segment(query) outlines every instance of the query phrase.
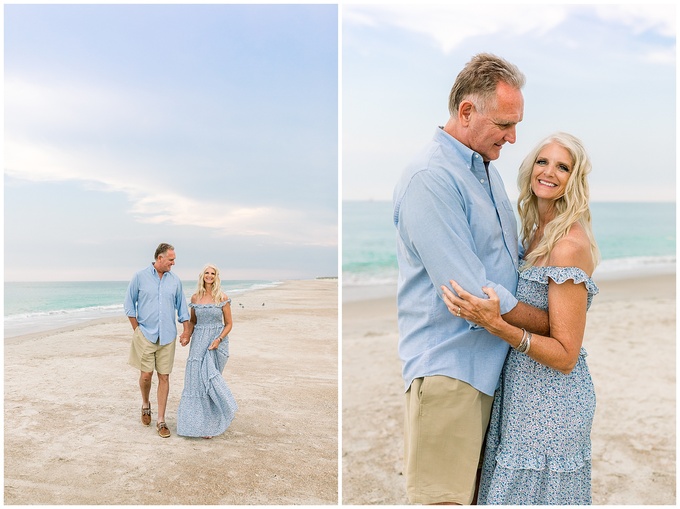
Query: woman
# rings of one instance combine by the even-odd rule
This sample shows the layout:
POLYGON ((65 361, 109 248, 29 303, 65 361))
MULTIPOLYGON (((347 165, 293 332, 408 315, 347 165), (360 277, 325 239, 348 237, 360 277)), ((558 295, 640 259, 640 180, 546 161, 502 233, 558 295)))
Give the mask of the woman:
POLYGON ((487 438, 479 495, 479 504, 564 504, 591 504, 591 464, 590 433, 595 407, 595 393, 582 346, 587 310, 598 289, 591 276, 599 260, 599 253, 592 231, 588 200, 589 192, 587 176, 591 168, 590 160, 580 141, 569 134, 557 133, 542 141, 527 157, 521 165, 518 177, 520 192, 518 204, 521 223, 521 260, 517 299, 549 312, 550 337, 539 336, 509 324, 501 318, 497 296, 491 288, 482 289, 490 299, 480 299, 462 289, 455 281, 450 281, 458 296, 444 286, 444 300, 452 313, 480 325, 512 346, 505 363, 492 411, 487 438))
MULTIPOLYGON (((229 356, 229 348, 228 335, 233 325, 230 306, 231 300, 222 292, 218 268, 213 265, 207 265, 199 275, 197 292, 192 296, 189 306, 191 310, 191 344, 186 366, 185 383, 178 410, 177 434, 182 436, 210 438, 223 433, 229 426, 238 407, 234 398, 222 375, 225 366, 229 356)), ((181 345, 186 346, 188 340, 181 345)))

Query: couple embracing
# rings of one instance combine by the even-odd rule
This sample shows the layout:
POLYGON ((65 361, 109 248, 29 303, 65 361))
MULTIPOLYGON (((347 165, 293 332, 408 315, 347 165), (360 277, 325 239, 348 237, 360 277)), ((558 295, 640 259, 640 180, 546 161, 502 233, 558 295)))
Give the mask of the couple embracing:
POLYGON ((519 239, 515 217, 500 176, 491 161, 498 159, 503 144, 516 142, 516 126, 523 119, 525 77, 516 66, 494 55, 482 53, 472 58, 458 75, 449 96, 449 119, 404 173, 394 192, 394 221, 397 228, 399 346, 406 395, 404 469, 409 499, 414 503, 435 504, 573 505, 591 503, 591 454, 590 434, 595 407, 595 393, 582 346, 587 310, 598 289, 591 277, 600 256, 591 229, 587 176, 592 166, 581 141, 566 132, 547 136, 526 157, 518 170, 519 239))
POLYGON ((177 434, 182 436, 210 438, 222 434, 230 424, 237 409, 236 401, 222 376, 229 354, 228 335, 232 328, 231 299, 222 292, 218 268, 208 264, 199 275, 197 289, 187 307, 181 281, 171 270, 176 258, 174 246, 162 242, 156 250, 153 263, 135 274, 130 283, 125 297, 124 308, 134 331, 128 363, 140 371, 139 385, 142 397, 141 419, 142 425, 149 426, 151 421, 150 391, 154 370, 158 378, 157 398, 158 404, 156 429, 162 438, 170 437, 170 431, 165 421, 165 415, 169 389, 169 376, 173 367, 177 334, 176 320, 182 323, 183 329, 179 342, 183 347, 191 343, 185 371, 185 381, 177 416, 177 434))

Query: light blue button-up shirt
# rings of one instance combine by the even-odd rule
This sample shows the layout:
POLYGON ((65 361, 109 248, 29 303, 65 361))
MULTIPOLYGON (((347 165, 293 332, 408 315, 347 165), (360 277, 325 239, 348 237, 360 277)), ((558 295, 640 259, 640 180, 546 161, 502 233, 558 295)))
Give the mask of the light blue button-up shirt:
POLYGON ((153 343, 160 339, 160 345, 168 345, 177 338, 176 314, 179 322, 184 322, 190 319, 188 308, 179 277, 171 272, 165 272, 161 279, 152 263, 150 266, 136 273, 129 284, 124 302, 124 309, 128 317, 135 317, 139 324, 140 329, 146 339, 153 343))
POLYGON ((508 312, 519 302, 514 296, 518 278, 518 248, 516 219, 499 174, 493 165, 489 163, 488 174, 481 156, 438 128, 433 139, 405 170, 394 191, 394 222, 397 229, 397 256, 399 267, 398 294, 399 354, 402 361, 405 390, 409 388, 414 378, 437 375, 443 375, 466 382, 485 394, 494 395, 509 345, 482 328, 452 315, 443 303, 440 286, 454 279, 469 292, 485 298, 481 286, 492 287, 500 297, 502 315, 508 312))

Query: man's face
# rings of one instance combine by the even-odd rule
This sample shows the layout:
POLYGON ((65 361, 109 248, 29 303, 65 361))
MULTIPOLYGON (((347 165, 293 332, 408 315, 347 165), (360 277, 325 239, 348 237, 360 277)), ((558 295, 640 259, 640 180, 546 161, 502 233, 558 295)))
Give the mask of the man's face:
POLYGON ((168 250, 157 258, 155 265, 156 270, 161 273, 169 272, 175 263, 175 250, 168 250))
POLYGON ((516 125, 523 119, 523 97, 521 91, 503 82, 499 82, 496 92, 496 104, 490 104, 483 113, 475 107, 472 108, 468 130, 469 147, 480 154, 485 161, 496 160, 500 155, 501 148, 507 142, 513 144, 516 140, 516 125))

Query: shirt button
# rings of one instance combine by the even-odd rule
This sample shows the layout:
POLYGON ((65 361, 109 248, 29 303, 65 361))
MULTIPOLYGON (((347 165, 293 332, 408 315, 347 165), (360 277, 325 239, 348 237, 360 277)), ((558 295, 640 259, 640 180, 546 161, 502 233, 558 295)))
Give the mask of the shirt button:
POLYGON ((480 179, 480 183, 484 183, 484 179, 480 179))

